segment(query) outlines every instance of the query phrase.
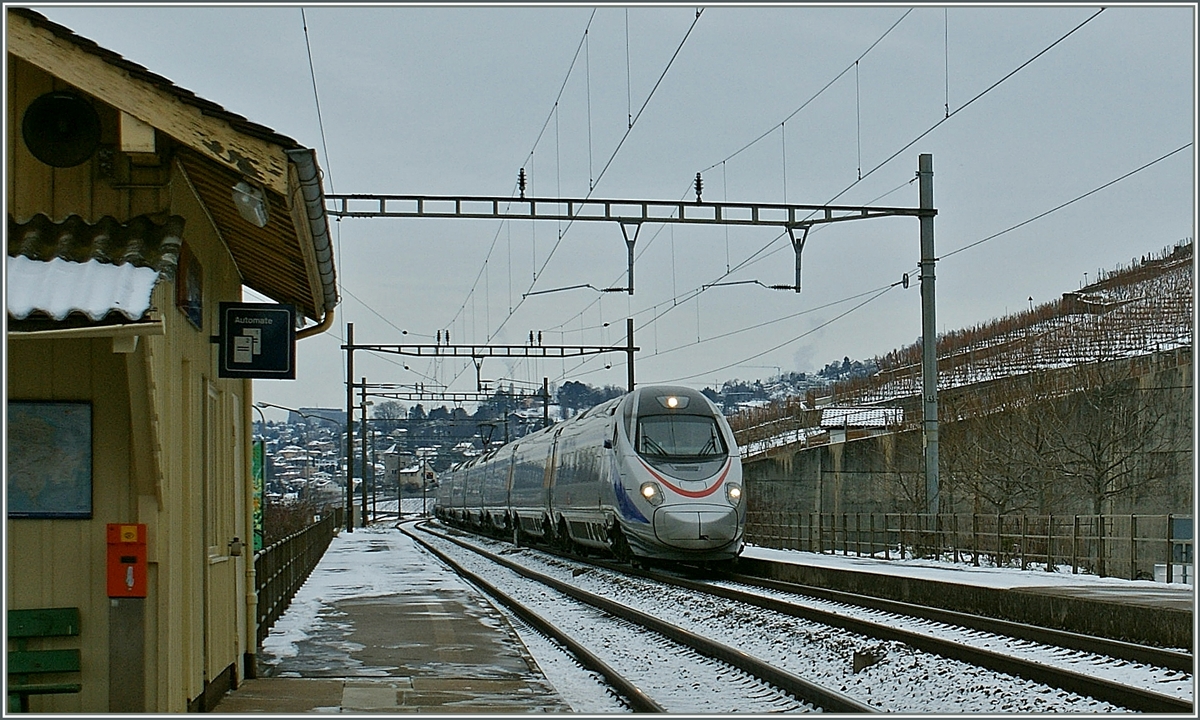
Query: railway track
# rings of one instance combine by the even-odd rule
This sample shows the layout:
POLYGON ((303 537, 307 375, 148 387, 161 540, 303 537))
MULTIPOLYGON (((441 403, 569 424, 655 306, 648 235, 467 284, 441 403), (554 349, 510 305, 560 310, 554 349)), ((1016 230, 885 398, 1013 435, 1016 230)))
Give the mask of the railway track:
POLYGON ((723 577, 727 582, 825 600, 831 603, 871 609, 886 613, 905 615, 930 621, 1091 654, 1100 655, 1190 673, 1194 666, 1194 657, 1191 653, 1061 630, 939 608, 855 594, 812 586, 778 581, 750 575, 730 574, 723 577))
MULTIPOLYGON (((971 616, 860 597, 744 577, 699 580, 678 574, 651 570, 637 570, 590 560, 596 571, 617 573, 619 577, 661 584, 693 595, 699 594, 845 631, 882 645, 903 646, 944 659, 1022 679, 1032 684, 1092 699, 1119 708, 1148 712, 1192 713, 1192 699, 1181 697, 1177 685, 1191 685, 1189 654, 1139 646, 971 616), (1097 666, 1123 667, 1132 662, 1164 669, 1169 692, 1159 692, 1098 674, 1097 666), (1060 662, 1046 663, 1046 653, 1058 655, 1060 662), (846 606, 860 606, 853 612, 846 612, 846 606), (1085 673, 1065 665, 1087 668, 1085 673)), ((854 651, 855 674, 878 653, 854 651)), ((575 592, 582 583, 577 577, 590 571, 570 570, 570 586, 575 592)), ((861 703, 883 710, 896 710, 871 699, 861 703)), ((615 581, 601 578, 600 585, 615 581)))
POLYGON ((823 711, 841 713, 873 713, 877 709, 763 662, 747 654, 670 623, 536 571, 454 537, 425 529, 423 534, 402 527, 407 534, 536 629, 563 643, 584 667, 602 675, 636 712, 770 712, 823 711), (625 665, 618 667, 604 656, 613 656, 612 647, 590 647, 576 639, 578 629, 556 624, 537 612, 528 595, 546 597, 545 588, 609 616, 604 619, 590 612, 585 619, 594 636, 627 638, 631 630, 638 639, 635 643, 622 642, 638 656, 637 660, 615 653, 625 665), (524 598, 503 589, 428 537, 432 536, 476 554, 492 566, 499 565, 525 579, 545 587, 526 590, 524 598), (595 626, 619 621, 626 626, 618 632, 595 626), (663 679, 674 676, 673 686, 664 687, 663 679), (659 666, 646 673, 641 666, 659 666), (664 664, 671 672, 663 673, 664 664))
POLYGON ((1013 640, 1074 651, 1098 658, 1130 661, 1162 669, 1192 673, 1192 654, 939 609, 733 574, 726 580, 693 580, 671 573, 640 570, 638 574, 650 579, 803 618, 883 639, 901 642, 924 651, 1106 701, 1116 705, 1143 712, 1192 713, 1193 703, 1173 696, 1025 658, 1020 655, 987 649, 982 644, 1011 645, 1013 640), (897 615, 927 620, 918 631, 894 626, 897 615), (876 612, 875 620, 839 612, 838 606, 866 608, 876 612), (931 633, 934 624, 953 631, 950 638, 931 633), (961 628, 972 632, 971 642, 962 642, 961 628), (824 600, 824 608, 812 605, 813 598, 824 600), (760 594, 767 589, 772 595, 760 594), (985 639, 983 633, 994 637, 985 639))

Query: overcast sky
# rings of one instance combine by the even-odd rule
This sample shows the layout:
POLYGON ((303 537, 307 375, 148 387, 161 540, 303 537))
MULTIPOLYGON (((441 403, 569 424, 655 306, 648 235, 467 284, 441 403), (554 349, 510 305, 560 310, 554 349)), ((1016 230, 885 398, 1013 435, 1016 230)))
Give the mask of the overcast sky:
MULTIPOLYGON (((704 201, 917 207, 917 156, 933 155, 938 332, 967 327, 1052 300, 1110 269, 1195 235, 1195 4, 1167 6, 866 6, 742 5, 686 6, 429 7, 387 6, 33 6, 39 13, 206 98, 318 150, 327 192, 516 197, 518 170, 528 173, 527 196, 643 200, 695 200, 694 177, 702 172, 704 201), (998 234, 1130 174, 1134 174, 1040 219, 998 234)), ((447 328, 454 343, 521 344, 539 330, 546 345, 623 345, 627 316, 636 320, 636 382, 679 382, 697 387, 817 368, 846 356, 863 361, 915 342, 921 333, 918 220, 897 216, 814 228, 804 249, 802 293, 766 289, 795 280, 792 246, 779 228, 647 224, 638 235, 634 296, 590 289, 625 285, 626 247, 616 223, 445 219, 331 219, 342 302, 332 331, 300 342, 297 381, 255 381, 255 399, 290 407, 345 407, 345 322, 353 322, 356 343, 430 343, 447 328)), ((625 386, 624 354, 577 360, 483 362, 482 379, 625 386)), ((477 371, 469 360, 433 362, 355 353, 355 381, 475 388, 477 371)))

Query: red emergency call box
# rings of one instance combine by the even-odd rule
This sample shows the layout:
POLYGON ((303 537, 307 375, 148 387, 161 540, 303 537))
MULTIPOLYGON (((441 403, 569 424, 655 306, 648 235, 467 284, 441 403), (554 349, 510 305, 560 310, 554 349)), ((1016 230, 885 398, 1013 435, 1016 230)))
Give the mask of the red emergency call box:
POLYGON ((107 527, 107 593, 109 597, 147 597, 147 532, 145 524, 132 524, 110 523, 107 527))

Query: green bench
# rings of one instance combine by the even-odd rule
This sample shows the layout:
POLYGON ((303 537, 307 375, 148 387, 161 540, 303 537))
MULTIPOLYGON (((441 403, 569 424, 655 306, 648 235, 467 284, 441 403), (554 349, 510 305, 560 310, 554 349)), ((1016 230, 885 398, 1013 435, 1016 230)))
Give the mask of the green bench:
POLYGON ((80 635, 80 616, 78 608, 8 609, 7 616, 7 638, 17 646, 7 652, 8 694, 8 712, 29 712, 29 695, 42 694, 78 693, 82 690, 80 682, 69 682, 68 674, 80 673, 80 649, 66 649, 30 650, 27 645, 32 640, 80 635))

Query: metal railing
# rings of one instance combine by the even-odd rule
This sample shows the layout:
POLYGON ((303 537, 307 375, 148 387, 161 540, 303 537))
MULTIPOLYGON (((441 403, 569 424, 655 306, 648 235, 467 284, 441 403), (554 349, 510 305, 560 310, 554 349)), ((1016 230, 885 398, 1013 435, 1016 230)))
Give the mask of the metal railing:
POLYGON ((257 621, 257 643, 260 647, 271 627, 286 609, 296 592, 308 577, 323 555, 344 520, 344 510, 339 507, 324 516, 317 522, 263 549, 255 555, 255 570, 258 614, 257 621))
POLYGON ((988 567, 1004 567, 1084 574, 1140 580, 1194 583, 1192 517, 1184 515, 1080 515, 1058 516, 1009 515, 938 515, 895 513, 803 513, 749 510, 747 517, 746 542, 763 547, 894 560, 921 558, 988 567))

